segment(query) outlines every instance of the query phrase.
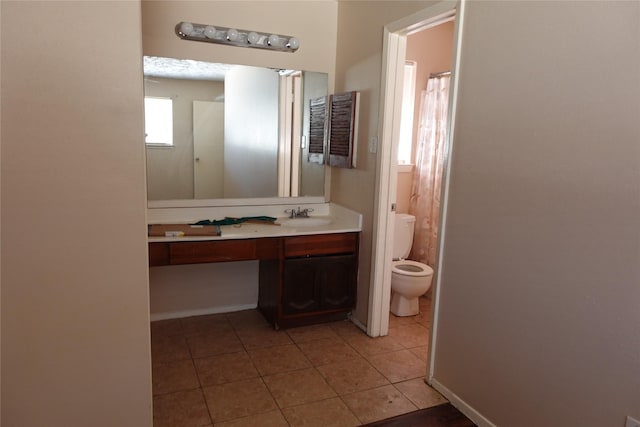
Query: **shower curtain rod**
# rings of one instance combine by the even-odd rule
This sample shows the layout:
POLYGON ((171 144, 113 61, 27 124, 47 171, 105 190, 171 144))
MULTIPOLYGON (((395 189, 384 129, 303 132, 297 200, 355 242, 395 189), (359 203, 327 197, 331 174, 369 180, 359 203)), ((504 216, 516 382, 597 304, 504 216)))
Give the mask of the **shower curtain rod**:
POLYGON ((434 78, 448 76, 452 73, 449 71, 445 71, 443 72, 435 73, 431 73, 429 78, 434 78))

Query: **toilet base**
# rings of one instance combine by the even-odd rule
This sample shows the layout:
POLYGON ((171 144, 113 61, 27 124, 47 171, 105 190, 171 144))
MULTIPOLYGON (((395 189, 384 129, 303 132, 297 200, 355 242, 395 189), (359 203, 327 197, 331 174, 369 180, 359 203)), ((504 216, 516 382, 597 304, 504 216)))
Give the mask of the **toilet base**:
POLYGON ((392 294, 390 310, 394 315, 402 317, 407 316, 413 316, 419 314, 419 297, 407 298, 403 296, 396 292, 392 292, 392 294))

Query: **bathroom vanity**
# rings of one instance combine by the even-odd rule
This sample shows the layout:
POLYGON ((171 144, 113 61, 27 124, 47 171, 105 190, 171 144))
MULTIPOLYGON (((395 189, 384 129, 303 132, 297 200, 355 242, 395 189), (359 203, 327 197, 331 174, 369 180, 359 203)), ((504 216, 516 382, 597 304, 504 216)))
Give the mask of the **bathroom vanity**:
MULTIPOLYGON (((259 265, 257 306, 268 321, 276 328, 284 328, 342 319, 354 308, 356 299, 359 235, 361 228, 361 215, 334 206, 330 214, 309 218, 328 218, 327 221, 309 222, 310 226, 297 224, 293 226, 247 223, 236 225, 221 226, 221 236, 149 237, 149 267, 258 260, 259 265)), ((322 208, 315 207, 322 213, 322 208)))

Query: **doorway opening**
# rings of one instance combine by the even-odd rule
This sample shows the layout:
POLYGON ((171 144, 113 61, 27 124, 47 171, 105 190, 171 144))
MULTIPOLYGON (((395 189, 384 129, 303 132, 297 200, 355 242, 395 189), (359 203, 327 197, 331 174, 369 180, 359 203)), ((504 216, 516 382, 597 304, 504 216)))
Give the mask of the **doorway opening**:
MULTIPOLYGON (((450 87, 448 99, 448 116, 446 123, 445 151, 442 174, 440 219, 437 248, 438 254, 443 241, 448 187, 449 155, 453 133, 453 125, 455 117, 455 102, 457 95, 457 85, 462 23, 464 15, 464 1, 443 1, 435 5, 393 23, 385 27, 384 39, 381 107, 382 115, 379 126, 379 134, 381 139, 378 170, 376 210, 374 218, 374 241, 372 271, 373 285, 370 300, 368 326, 367 333, 372 336, 387 335, 389 326, 389 313, 391 290, 391 276, 395 215, 396 208, 400 202, 398 198, 398 142, 402 119, 402 99, 406 61, 413 58, 407 57, 408 44, 413 36, 444 25, 453 25, 450 47, 448 47, 449 69, 433 69, 428 73, 450 72, 450 87)), ((440 256, 436 256, 431 291, 433 301, 429 352, 428 356, 427 379, 430 384, 433 369, 436 338, 440 279, 442 272, 440 256)))

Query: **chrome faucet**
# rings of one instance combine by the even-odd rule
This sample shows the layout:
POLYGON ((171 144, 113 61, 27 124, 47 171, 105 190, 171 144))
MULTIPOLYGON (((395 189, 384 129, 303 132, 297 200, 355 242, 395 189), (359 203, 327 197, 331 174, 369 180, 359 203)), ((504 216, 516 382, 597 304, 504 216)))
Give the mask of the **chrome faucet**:
POLYGON ((309 213, 313 211, 313 209, 309 208, 302 209, 299 207, 296 209, 286 209, 285 212, 289 214, 289 218, 308 218, 309 214, 309 213))

